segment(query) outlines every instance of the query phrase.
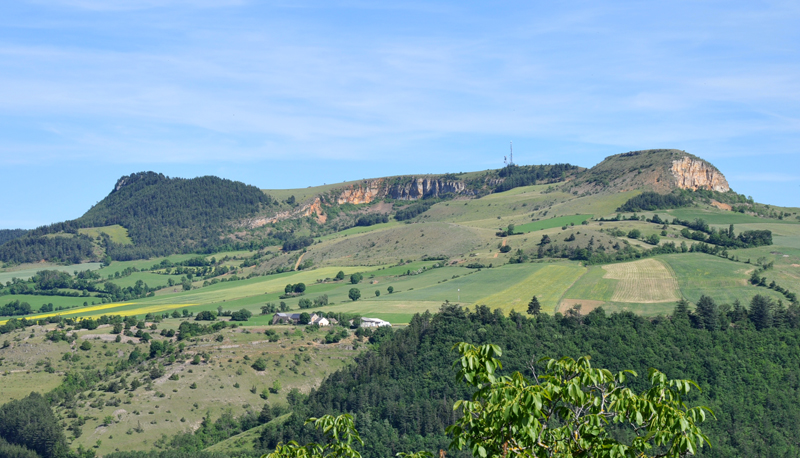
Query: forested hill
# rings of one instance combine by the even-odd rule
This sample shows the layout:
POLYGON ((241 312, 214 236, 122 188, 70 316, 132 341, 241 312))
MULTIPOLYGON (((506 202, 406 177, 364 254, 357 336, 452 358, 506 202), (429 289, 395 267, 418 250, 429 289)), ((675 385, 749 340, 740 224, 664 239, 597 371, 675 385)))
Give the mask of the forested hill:
MULTIPOLYGON (((443 429, 454 422, 453 402, 469 395, 466 385, 456 382, 452 346, 459 341, 500 344, 504 351, 502 359, 505 373, 518 370, 530 374, 529 365, 543 357, 592 356, 592 365, 612 370, 633 369, 640 375, 629 383, 637 392, 646 388, 648 368, 655 367, 671 378, 694 379, 704 391, 690 396, 688 404, 709 406, 717 416, 701 425, 713 447, 702 449, 698 456, 715 457, 752 456, 796 456, 800 411, 800 331, 797 327, 798 310, 774 309, 767 328, 760 320, 762 313, 752 307, 753 322, 742 306, 718 317, 728 323, 733 319, 734 325, 705 330, 701 317, 678 316, 673 319, 645 319, 629 313, 606 315, 600 308, 584 316, 542 315, 532 319, 512 312, 510 318, 482 306, 471 313, 455 306, 444 306, 439 314, 416 316, 409 327, 393 334, 379 331, 379 350, 362 354, 358 364, 335 373, 294 408, 294 414, 282 425, 268 424, 257 444, 266 451, 279 441, 296 440, 302 443, 316 438, 314 431, 302 424, 307 417, 347 412, 355 415, 357 428, 365 442, 364 457, 389 457, 400 451, 447 449, 448 440, 443 429)), ((470 456, 452 452, 447 456, 470 456)))
POLYGON ((21 237, 28 231, 23 229, 0 229, 0 245, 1 245, 9 241, 21 237))
POLYGON ((209 176, 190 179, 172 178, 153 172, 142 172, 120 178, 109 195, 78 219, 30 230, 26 235, 0 246, 0 260, 7 262, 34 262, 43 259, 75 262, 93 257, 92 240, 77 231, 82 228, 118 225, 126 228, 133 244, 117 244, 106 238, 102 242, 105 252, 114 259, 123 260, 164 255, 180 252, 192 252, 208 250, 224 242, 220 238, 221 231, 227 223, 254 215, 275 201, 256 187, 225 179, 209 176), (51 237, 51 233, 64 236, 51 237))

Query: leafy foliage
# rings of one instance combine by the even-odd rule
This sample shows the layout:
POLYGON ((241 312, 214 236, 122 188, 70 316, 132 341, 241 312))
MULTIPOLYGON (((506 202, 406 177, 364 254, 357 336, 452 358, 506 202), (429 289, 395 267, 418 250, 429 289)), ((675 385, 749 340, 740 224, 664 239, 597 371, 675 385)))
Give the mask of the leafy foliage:
POLYGON ((657 450, 657 456, 679 457, 694 453, 708 441, 696 424, 705 420, 705 407, 687 408, 682 400, 696 383, 685 380, 667 380, 665 374, 650 368, 648 378, 652 387, 638 395, 624 385, 629 376, 637 376, 634 371, 622 371, 613 375, 610 370, 592 368, 588 357, 553 359, 544 359, 547 371, 532 381, 518 371, 506 377, 495 373, 502 366, 498 358, 502 352, 497 345, 456 344, 461 357, 456 363, 458 377, 477 389, 469 401, 456 401, 455 406, 464 412, 457 422, 446 430, 454 437, 450 448, 462 449, 467 445, 475 456, 526 456, 549 457, 592 456, 600 457, 651 456, 657 450), (607 429, 612 424, 617 432, 624 428, 630 431, 625 440, 616 440, 607 429))

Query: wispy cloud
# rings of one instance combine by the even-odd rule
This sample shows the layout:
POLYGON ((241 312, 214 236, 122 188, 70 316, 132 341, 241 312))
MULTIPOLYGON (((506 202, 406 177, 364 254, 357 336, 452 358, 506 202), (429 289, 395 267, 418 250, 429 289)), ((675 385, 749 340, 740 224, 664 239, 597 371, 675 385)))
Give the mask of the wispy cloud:
POLYGON ((650 147, 678 147, 708 158, 733 158, 732 167, 759 153, 782 154, 799 167, 791 153, 800 140, 800 70, 792 44, 800 41, 796 27, 800 12, 792 2, 763 4, 675 2, 668 4, 634 2, 563 4, 514 3, 485 5, 450 2, 264 2, 193 0, 62 0, 38 3, 6 17, 0 41, 0 117, 10 121, 0 125, 0 164, 49 160, 136 164, 183 164, 292 158, 296 160, 339 158, 351 161, 428 161, 433 156, 471 168, 483 168, 485 157, 512 138, 533 146, 528 155, 547 162, 568 161, 590 166, 610 153, 650 147))

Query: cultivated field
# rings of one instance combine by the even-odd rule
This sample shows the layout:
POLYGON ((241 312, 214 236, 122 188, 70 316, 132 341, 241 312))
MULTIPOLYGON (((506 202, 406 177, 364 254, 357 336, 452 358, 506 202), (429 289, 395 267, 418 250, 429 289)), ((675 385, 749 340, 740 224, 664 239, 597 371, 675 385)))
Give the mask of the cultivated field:
POLYGON ((603 277, 618 281, 610 301, 619 302, 650 303, 677 301, 680 297, 678 282, 670 268, 656 259, 647 259, 638 261, 602 266, 607 273, 603 277))
POLYGON ((558 263, 560 264, 543 265, 522 281, 510 287, 476 301, 474 305, 486 305, 493 309, 499 308, 507 313, 513 310, 523 313, 527 310, 528 302, 536 295, 542 307, 542 312, 553 314, 564 292, 585 272, 586 269, 575 264, 558 263))

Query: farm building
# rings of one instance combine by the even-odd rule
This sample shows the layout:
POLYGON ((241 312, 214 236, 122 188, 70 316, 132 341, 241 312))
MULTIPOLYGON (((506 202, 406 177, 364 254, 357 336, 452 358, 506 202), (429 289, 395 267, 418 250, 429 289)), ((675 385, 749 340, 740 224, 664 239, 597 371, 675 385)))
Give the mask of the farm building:
POLYGON ((315 314, 313 314, 311 320, 312 321, 308 324, 315 324, 321 327, 325 327, 331 325, 330 321, 327 318, 318 316, 315 314))
POLYGON ((299 313, 287 313, 279 312, 274 315, 272 321, 272 325, 279 324, 295 324, 299 321, 300 315, 299 313))
MULTIPOLYGON (((299 324, 301 313, 287 313, 279 312, 274 315, 272 321, 272 325, 279 324, 299 324)), ((309 324, 316 324, 320 326, 329 326, 330 322, 326 318, 318 316, 317 314, 311 314, 309 324)))
POLYGON ((389 322, 376 318, 372 318, 362 317, 360 327, 376 327, 393 326, 389 322))

